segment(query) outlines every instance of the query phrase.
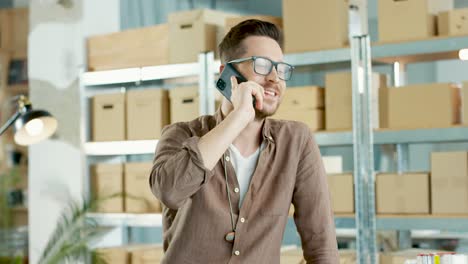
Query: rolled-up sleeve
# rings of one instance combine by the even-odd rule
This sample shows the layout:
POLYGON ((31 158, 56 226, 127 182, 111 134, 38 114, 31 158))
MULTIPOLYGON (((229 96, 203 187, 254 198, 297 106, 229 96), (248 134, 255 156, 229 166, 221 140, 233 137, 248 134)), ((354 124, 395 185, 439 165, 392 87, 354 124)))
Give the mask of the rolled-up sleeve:
POLYGON ((307 263, 315 263, 332 264, 339 263, 333 213, 331 208, 327 178, 324 168, 319 149, 310 132, 306 129, 304 132, 304 148, 298 166, 293 197, 293 203, 295 208, 294 219, 301 238, 304 257, 307 263))
POLYGON ((200 137, 191 135, 190 130, 182 123, 178 123, 169 126, 164 129, 156 149, 152 170, 150 176, 150 184, 153 194, 167 207, 173 209, 178 209, 194 194, 213 176, 213 172, 205 167, 198 145, 200 137))

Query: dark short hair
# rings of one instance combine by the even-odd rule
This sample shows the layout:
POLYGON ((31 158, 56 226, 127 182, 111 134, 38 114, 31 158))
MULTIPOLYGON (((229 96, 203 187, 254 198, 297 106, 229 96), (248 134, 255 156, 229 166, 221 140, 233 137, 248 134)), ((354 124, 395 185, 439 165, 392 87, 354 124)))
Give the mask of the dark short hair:
POLYGON ((231 28, 222 41, 219 45, 219 50, 221 61, 224 63, 231 60, 239 58, 246 51, 246 47, 242 47, 242 41, 250 36, 263 36, 268 37, 276 41, 282 49, 283 47, 283 36, 282 31, 273 24, 272 23, 255 19, 250 19, 242 22, 231 28))

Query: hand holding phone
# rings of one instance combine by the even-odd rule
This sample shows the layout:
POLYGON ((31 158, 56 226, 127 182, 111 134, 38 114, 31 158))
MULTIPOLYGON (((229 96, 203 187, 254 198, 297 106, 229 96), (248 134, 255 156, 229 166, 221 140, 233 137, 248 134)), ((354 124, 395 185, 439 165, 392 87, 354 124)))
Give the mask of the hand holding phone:
MULTIPOLYGON (((216 82, 216 87, 224 96, 227 99, 232 103, 231 99, 232 91, 232 87, 231 78, 233 75, 236 79, 238 84, 243 83, 241 82, 246 82, 247 80, 232 64, 228 63, 227 63, 222 72, 219 78, 216 82)), ((256 102, 256 100, 254 96, 252 96, 253 107, 255 108, 256 102)))

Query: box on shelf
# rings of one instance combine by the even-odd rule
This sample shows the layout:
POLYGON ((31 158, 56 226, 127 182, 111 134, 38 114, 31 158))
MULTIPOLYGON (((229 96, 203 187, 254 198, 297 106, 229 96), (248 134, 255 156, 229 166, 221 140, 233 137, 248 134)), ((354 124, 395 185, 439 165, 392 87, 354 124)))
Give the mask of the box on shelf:
POLYGON ((125 194, 125 211, 131 213, 160 213, 162 212, 160 203, 153 194, 148 183, 152 167, 152 162, 146 163, 125 163, 124 168, 125 174, 124 178, 125 194))
POLYGON ((170 104, 170 108, 171 112, 170 114, 171 124, 178 122, 190 121, 200 116, 199 111, 199 99, 198 86, 190 86, 186 87, 180 87, 169 90, 170 104))
POLYGON ((164 256, 163 247, 160 245, 134 245, 127 248, 127 249, 130 255, 130 263, 133 264, 147 264, 160 263, 162 260, 164 256))
POLYGON ((29 29, 29 9, 25 8, 16 8, 14 9, 4 9, 0 10, 0 48, 4 50, 22 53, 25 58, 27 54, 28 41, 29 29))
POLYGON ((380 174, 376 175, 376 210, 378 214, 427 214, 430 212, 429 177, 429 173, 406 173, 401 175, 395 174, 380 174))
POLYGON ((400 251, 390 252, 384 252, 379 254, 379 256, 380 264, 405 264, 407 259, 408 260, 416 260, 418 254, 428 253, 441 252, 441 250, 437 250, 421 249, 416 248, 412 249, 409 249, 400 251))
POLYGON ((314 1, 304 0, 294 0, 296 1, 283 0, 283 21, 285 40, 284 44, 286 53, 294 53, 301 52, 324 49, 342 48, 348 44, 348 2, 343 0, 314 1), (304 33, 304 28, 307 28, 307 33, 304 33))
POLYGON ((14 227, 21 227, 28 226, 28 208, 22 207, 18 207, 16 208, 12 208, 11 211, 11 220, 14 227))
POLYGON ((97 164, 93 165, 91 171, 91 186, 93 199, 104 199, 99 204, 97 210, 98 212, 109 213, 117 213, 124 212, 124 202, 123 195, 124 191, 123 180, 123 169, 122 164, 97 164), (116 195, 116 197, 108 198, 108 197, 116 195))
MULTIPOLYGON (((98 257, 95 255, 100 255, 98 256, 107 262, 105 263, 120 264, 128 264, 130 260, 128 252, 126 247, 111 247, 107 248, 99 248, 95 250, 95 253, 94 257, 98 257)), ((100 263, 95 259, 94 258, 93 263, 100 263)))
MULTIPOLYGON (((325 77, 325 108, 326 112, 325 119, 325 123, 326 130, 352 130, 352 76, 351 72, 337 72, 335 73, 328 73, 325 77)), ((387 80, 385 75, 374 73, 372 74, 373 94, 373 107, 378 113, 374 114, 373 117, 374 127, 377 128, 385 125, 386 120, 382 116, 384 112, 383 106, 386 104, 379 104, 381 93, 381 89, 385 88, 387 80), (382 124, 379 123, 382 118, 382 124)))
POLYGON ((295 246, 288 246, 282 248, 280 256, 280 263, 283 264, 302 264, 306 263, 303 257, 303 253, 302 249, 295 246))
POLYGON ((388 127, 396 129, 426 128, 449 127, 459 123, 460 119, 460 89, 454 85, 446 83, 440 83, 436 84, 420 84, 388 89, 388 127))
POLYGON ((126 131, 128 140, 134 140, 157 139, 161 137, 161 131, 164 126, 169 124, 169 99, 167 90, 159 89, 148 89, 146 90, 133 90, 127 92, 127 105, 126 109, 127 113, 126 131))
POLYGON ((447 36, 468 35, 468 8, 464 8, 462 9, 457 9, 439 13, 438 18, 438 25, 439 35, 443 36, 447 36))
POLYGON ((160 65, 169 63, 169 28, 167 24, 160 24, 160 25, 128 30, 110 34, 94 36, 87 39, 88 56, 89 71, 96 71, 116 69, 149 66, 160 65))
POLYGON ((437 31, 436 22, 436 15, 440 12, 447 11, 453 9, 453 0, 395 0, 378 0, 378 18, 379 42, 385 42, 406 41, 429 38, 436 35, 437 31), (398 14, 397 18, 394 14, 398 14))
POLYGON ((125 140, 125 93, 117 93, 115 94, 103 94, 97 95, 92 98, 92 141, 116 141, 125 140))
POLYGON ((431 186, 432 214, 468 214, 468 152, 433 152, 431 155, 431 186))
POLYGON ((196 62, 200 53, 208 51, 216 51, 218 43, 220 42, 224 32, 224 27, 226 19, 234 15, 214 10, 206 9, 199 9, 197 10, 183 11, 169 14, 168 20, 169 22, 169 39, 170 43, 169 54, 169 59, 170 63, 183 63, 196 62))
POLYGON ((328 182, 330 193, 331 198, 332 206, 334 213, 354 213, 354 183, 352 174, 329 174, 327 178, 328 178, 328 182))
POLYGON ((464 82, 466 83, 463 83, 462 94, 462 123, 466 125, 468 125, 468 82, 464 82))
POLYGON ((279 119, 299 121, 305 123, 313 132, 324 128, 323 122, 324 116, 323 118, 324 113, 323 109, 324 105, 324 89, 316 86, 305 86, 303 87, 291 87, 286 90, 281 104, 273 118, 279 119))
POLYGON ((225 23, 225 27, 224 31, 226 35, 227 34, 231 28, 243 21, 253 19, 269 22, 275 25, 282 30, 283 26, 283 22, 282 18, 273 16, 261 15, 249 15, 247 16, 239 16, 228 18, 226 19, 225 23))
POLYGON ((322 156, 322 160, 327 174, 339 174, 343 172, 343 160, 342 156, 322 156))

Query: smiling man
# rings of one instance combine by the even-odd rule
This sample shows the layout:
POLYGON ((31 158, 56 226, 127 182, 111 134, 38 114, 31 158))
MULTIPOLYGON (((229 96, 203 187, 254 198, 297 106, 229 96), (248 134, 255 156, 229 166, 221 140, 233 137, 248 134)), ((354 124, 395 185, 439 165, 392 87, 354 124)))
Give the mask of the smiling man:
POLYGON ((177 123, 165 128, 156 150, 150 182, 153 193, 164 204, 163 217, 165 259, 163 264, 201 263, 240 263, 244 264, 279 263, 281 245, 291 203, 295 206, 294 220, 301 238, 304 257, 308 263, 339 263, 334 225, 326 176, 318 147, 306 125, 298 122, 267 119, 277 111, 286 88, 286 81, 290 79, 294 67, 283 61, 282 34, 273 24, 257 20, 247 20, 232 28, 220 45, 220 53, 222 61, 221 72, 228 62, 235 67, 248 81, 238 84, 235 78, 231 78, 232 86, 231 101, 224 99, 220 108, 213 116, 203 116, 189 122, 177 123))

